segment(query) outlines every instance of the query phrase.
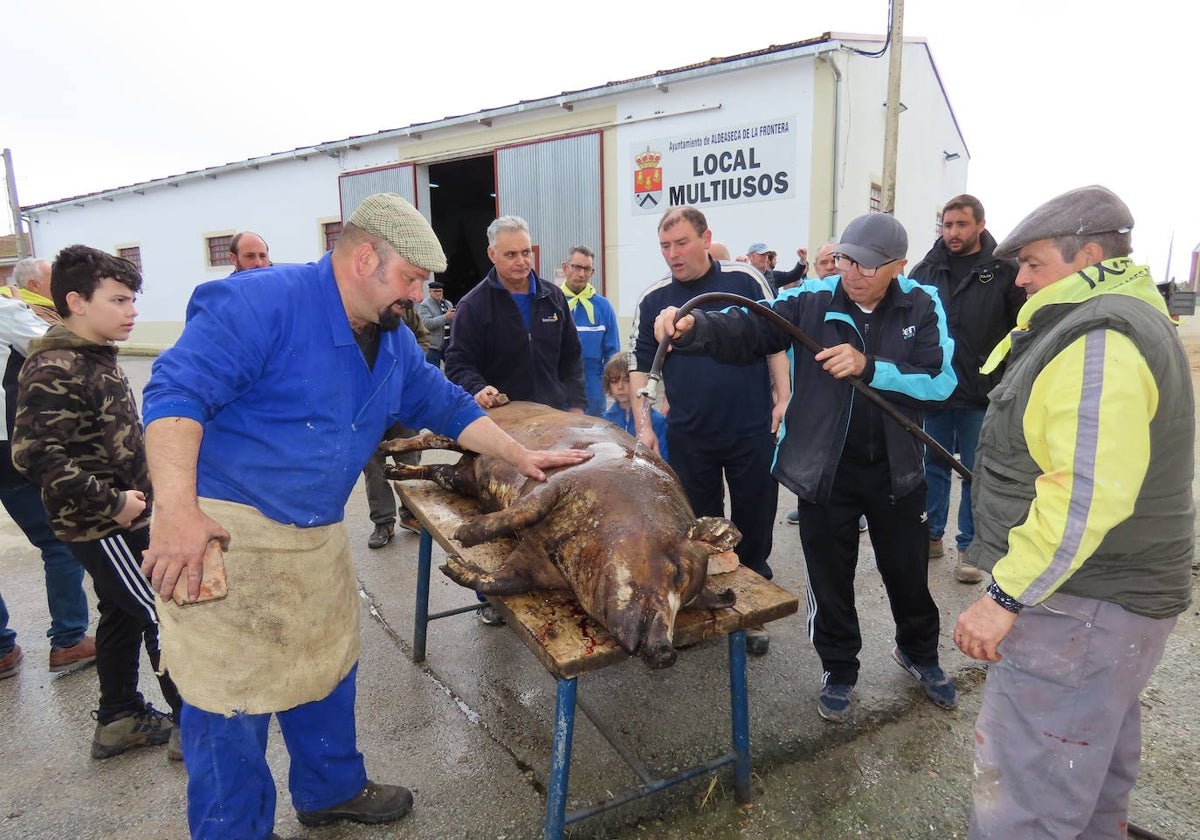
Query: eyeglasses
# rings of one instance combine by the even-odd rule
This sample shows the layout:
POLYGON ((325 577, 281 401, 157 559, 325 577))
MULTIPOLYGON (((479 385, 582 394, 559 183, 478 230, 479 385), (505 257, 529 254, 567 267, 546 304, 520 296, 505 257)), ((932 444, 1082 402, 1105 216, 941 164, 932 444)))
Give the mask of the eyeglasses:
POLYGON ((854 267, 862 277, 868 279, 873 278, 881 268, 892 263, 898 261, 895 259, 886 261, 879 266, 874 268, 869 268, 862 265, 844 254, 836 253, 833 255, 835 267, 839 270, 844 271, 854 267))
POLYGON ((590 266, 583 266, 572 263, 568 263, 566 267, 580 273, 591 274, 595 272, 595 268, 590 266))

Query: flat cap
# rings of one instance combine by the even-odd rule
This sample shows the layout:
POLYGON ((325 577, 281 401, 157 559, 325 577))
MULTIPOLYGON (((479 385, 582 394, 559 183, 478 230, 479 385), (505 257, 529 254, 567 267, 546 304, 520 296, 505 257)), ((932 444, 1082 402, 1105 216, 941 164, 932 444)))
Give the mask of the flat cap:
POLYGON ((1114 193, 1102 186, 1091 185, 1066 192, 1041 205, 1024 218, 1016 227, 994 250, 995 257, 1007 258, 1016 256, 1020 249, 1033 242, 1065 236, 1097 234, 1113 232, 1126 233, 1132 229, 1134 221, 1128 206, 1114 193))
POLYGON ((873 269, 906 256, 908 245, 907 233, 899 221, 892 215, 883 213, 869 213, 853 219, 845 228, 836 247, 837 252, 845 255, 863 267, 873 269))
POLYGON ((447 260, 441 245, 428 222, 414 206, 399 195, 392 193, 381 193, 368 196, 358 206, 350 217, 349 222, 370 234, 386 241, 398 255, 414 265, 429 271, 440 272, 447 268, 447 260))

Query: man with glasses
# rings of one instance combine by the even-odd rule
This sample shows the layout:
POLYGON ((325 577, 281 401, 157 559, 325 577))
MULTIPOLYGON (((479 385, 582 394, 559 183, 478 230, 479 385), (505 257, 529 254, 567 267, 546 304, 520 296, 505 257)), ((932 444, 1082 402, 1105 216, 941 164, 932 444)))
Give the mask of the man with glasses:
POLYGON ((804 397, 789 402, 772 474, 799 497, 801 540, 807 569, 810 636, 822 661, 824 677, 818 700, 818 712, 826 721, 843 722, 849 718, 862 641, 854 601, 854 582, 859 540, 858 516, 867 515, 877 561, 896 625, 894 660, 917 680, 927 697, 942 709, 956 708, 956 688, 938 665, 939 614, 928 588, 923 445, 850 385, 846 377, 855 376, 896 402, 900 410, 919 425, 921 403, 943 401, 957 384, 952 365, 953 346, 937 291, 903 277, 908 236, 898 221, 886 214, 868 214, 851 221, 838 241, 835 263, 838 273, 783 292, 771 307, 826 349, 814 355, 773 324, 742 309, 693 313, 676 321, 674 308, 664 309, 655 321, 655 335, 672 334, 677 355, 706 353, 727 364, 744 364, 793 347, 794 392, 804 397))
POLYGON ((609 359, 620 351, 619 329, 614 309, 609 301, 598 293, 592 282, 595 272, 593 251, 586 246, 576 245, 571 250, 568 260, 562 263, 564 281, 561 287, 571 311, 582 348, 584 381, 588 402, 585 413, 598 417, 603 414, 606 404, 603 388, 603 370, 609 359))

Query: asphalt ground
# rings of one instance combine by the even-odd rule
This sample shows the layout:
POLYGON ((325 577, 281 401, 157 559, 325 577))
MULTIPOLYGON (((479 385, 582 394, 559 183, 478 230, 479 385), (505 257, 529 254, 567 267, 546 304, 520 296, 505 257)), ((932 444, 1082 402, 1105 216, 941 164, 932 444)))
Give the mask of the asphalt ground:
MULTIPOLYGON (((772 559, 777 583, 801 597, 801 613, 770 624, 770 655, 748 662, 754 803, 736 807, 729 770, 679 786, 568 828, 568 838, 654 838, 963 837, 970 808, 972 729, 985 670, 955 650, 949 639, 956 617, 984 588, 955 582, 951 554, 930 564, 930 586, 942 613, 942 664, 960 686, 960 709, 939 711, 924 699, 915 682, 891 660, 893 626, 867 533, 861 543, 857 600, 865 642, 854 716, 846 726, 823 722, 814 708, 821 672, 804 624, 804 579, 798 530, 784 519, 795 498, 781 490, 772 559)), ((287 838, 449 838, 510 840, 542 837, 556 683, 512 632, 480 625, 471 614, 436 621, 430 628, 426 663, 411 662, 418 537, 402 531, 382 550, 365 547, 371 527, 361 482, 347 504, 346 522, 360 582, 362 641, 357 700, 359 743, 372 779, 412 787, 417 802, 412 814, 393 826, 336 825, 312 830, 298 825, 286 791, 287 755, 273 724, 267 755, 279 789, 275 831, 287 838)), ((19 676, 0 682, 0 839, 186 838, 186 771, 159 748, 140 749, 100 762, 88 757, 97 689, 93 667, 63 674, 48 673, 47 612, 40 559, 7 517, 0 521, 0 585, 26 658, 19 676)), ((654 773, 665 775, 716 757, 729 749, 729 695, 725 645, 719 639, 683 651, 675 667, 654 673, 635 660, 581 677, 579 693, 654 773)), ((1200 775, 1197 652, 1200 618, 1194 605, 1183 617, 1144 699, 1146 750, 1131 819, 1179 840, 1200 836, 1200 795, 1192 781, 1200 775)), ((585 807, 635 785, 638 779, 582 715, 576 723, 568 808, 585 807)), ((432 611, 471 603, 475 597, 435 572, 431 594, 432 611)), ((150 358, 123 357, 122 363, 138 393, 149 375, 150 358)), ((157 686, 146 664, 141 688, 161 707, 157 686)))

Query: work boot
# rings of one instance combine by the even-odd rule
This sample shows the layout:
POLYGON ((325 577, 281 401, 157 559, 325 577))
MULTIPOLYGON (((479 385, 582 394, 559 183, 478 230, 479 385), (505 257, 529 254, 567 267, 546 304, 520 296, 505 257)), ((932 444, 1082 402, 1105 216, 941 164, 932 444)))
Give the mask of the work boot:
MULTIPOLYGON (((129 713, 106 724, 97 723, 91 750, 92 757, 96 759, 106 759, 138 746, 152 746, 161 745, 167 742, 174 727, 168 714, 156 710, 148 702, 141 712, 129 713)), ((98 712, 92 711, 93 719, 98 719, 98 712)))
POLYGON ((381 523, 376 525, 375 529, 369 537, 367 543, 369 549, 380 549, 393 539, 394 531, 394 523, 381 523))
POLYGON ((983 581, 983 572, 969 563, 968 556, 968 549, 956 550, 955 579, 963 584, 977 584, 983 581))
POLYGON ((15 645, 12 649, 0 659, 0 679, 6 679, 14 676, 19 672, 21 662, 23 658, 23 653, 20 645, 15 645))
POLYGON ((763 625, 756 625, 758 626, 747 627, 745 631, 745 636, 746 650, 749 655, 758 656, 766 655, 769 651, 770 638, 763 625))
POLYGON ((95 637, 85 635, 77 644, 68 647, 59 648, 52 647, 49 656, 49 669, 52 673, 83 666, 92 663, 96 657, 95 637))
POLYGON ((398 519, 397 524, 402 528, 413 533, 419 534, 421 530, 422 526, 419 520, 410 512, 406 509, 401 509, 398 513, 398 519))
POLYGON ((358 795, 334 807, 313 811, 297 811, 297 818, 302 825, 310 827, 323 825, 342 820, 368 824, 381 824, 395 821, 406 815, 412 807, 413 797, 409 790, 401 786, 383 785, 368 781, 367 785, 358 795))
POLYGON ((929 544, 929 559, 941 559, 944 555, 944 550, 943 543, 941 538, 934 539, 930 537, 929 544))

